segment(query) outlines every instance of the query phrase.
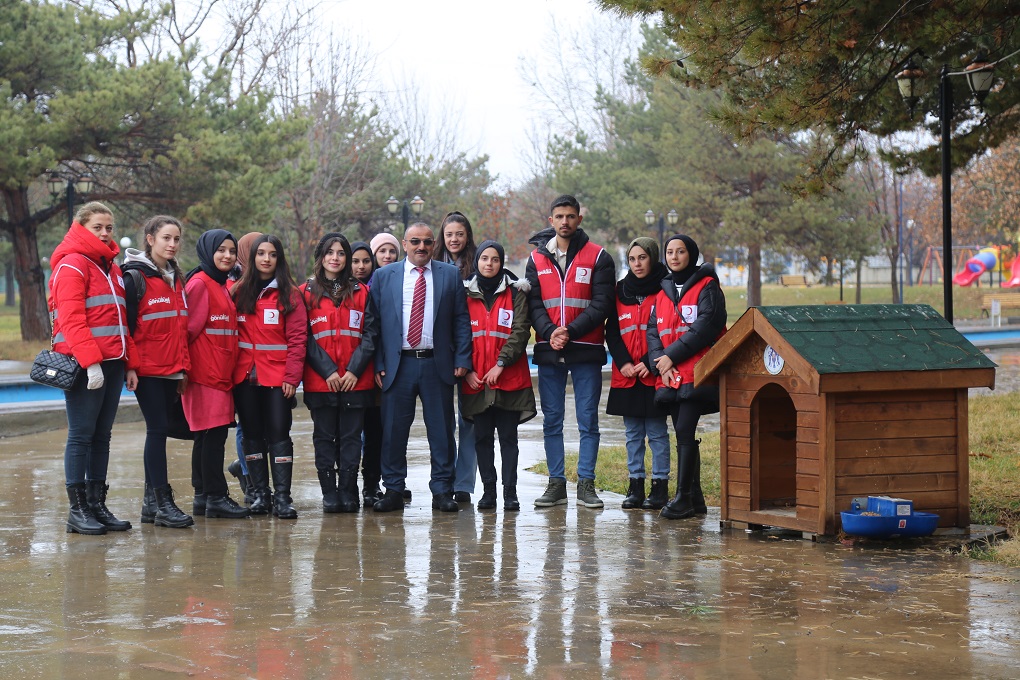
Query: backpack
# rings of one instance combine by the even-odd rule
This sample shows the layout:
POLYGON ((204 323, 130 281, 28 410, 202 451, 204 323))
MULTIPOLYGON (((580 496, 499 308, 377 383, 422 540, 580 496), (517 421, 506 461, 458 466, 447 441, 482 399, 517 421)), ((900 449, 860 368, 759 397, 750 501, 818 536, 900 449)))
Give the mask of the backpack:
POLYGON ((130 277, 133 282, 135 290, 135 307, 139 304, 143 298, 146 292, 146 285, 144 273, 137 269, 128 269, 122 273, 130 277))

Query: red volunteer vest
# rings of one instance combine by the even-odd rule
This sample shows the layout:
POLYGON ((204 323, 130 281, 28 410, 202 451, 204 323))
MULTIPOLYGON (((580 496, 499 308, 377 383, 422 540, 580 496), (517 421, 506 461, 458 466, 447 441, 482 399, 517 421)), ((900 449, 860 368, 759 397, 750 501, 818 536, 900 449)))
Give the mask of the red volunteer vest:
MULTIPOLYGON (((592 282, 595 265, 602 248, 589 241, 578 252, 568 266, 562 278, 549 253, 532 252, 532 259, 535 264, 542 300, 552 322, 557 326, 567 326, 589 306, 592 298, 592 282)), ((590 332, 572 341, 588 344, 600 345, 604 344, 604 325, 600 324, 590 332)), ((536 334, 536 342, 547 342, 548 340, 536 334)))
MULTIPOLYGON (((307 307, 311 335, 337 365, 342 376, 354 352, 361 342, 368 291, 366 286, 359 284, 353 295, 338 306, 328 296, 323 296, 317 305, 312 304, 314 297, 308 290, 307 282, 300 287, 307 307)), ((304 390, 308 392, 330 392, 328 384, 306 361, 303 376, 304 390)), ((370 362, 354 386, 355 391, 372 389, 374 385, 374 371, 370 362)))
POLYGON ((192 366, 189 376, 190 381, 216 389, 226 391, 232 389, 234 368, 238 358, 238 325, 235 305, 225 286, 219 284, 203 272, 200 271, 193 276, 206 286, 209 309, 202 333, 190 345, 189 350, 192 366))
MULTIPOLYGON (((625 345, 631 357, 635 359, 645 356, 648 350, 647 337, 646 331, 651 310, 656 304, 657 296, 648 296, 639 305, 625 305, 617 298, 616 306, 621 338, 625 345)), ((614 359, 612 364, 611 387, 616 388, 626 388, 634 386, 637 380, 635 377, 627 378, 620 372, 620 368, 614 359)), ((657 377, 649 373, 647 377, 641 378, 641 382, 649 386, 655 386, 657 377)))
MULTIPOLYGON (((663 347, 667 347, 681 337, 689 328, 689 324, 697 320, 698 308, 698 298, 701 291, 712 279, 705 277, 697 282, 693 287, 684 290, 678 305, 674 305, 664 291, 660 291, 655 299, 656 324, 663 347)), ((677 377, 669 387, 678 388, 681 384, 694 383, 694 370, 697 363, 709 350, 711 346, 704 348, 691 357, 675 366, 677 377)), ((665 386, 660 376, 656 376, 656 388, 665 386)), ((726 333, 725 327, 717 336, 716 341, 726 333)))
MULTIPOLYGON (((509 286, 495 299, 491 310, 487 309, 482 299, 468 297, 467 302, 472 333, 472 366, 480 379, 495 366, 501 350, 510 337, 514 319, 513 293, 509 286)), ((530 387, 532 383, 526 355, 523 355, 511 365, 505 367, 495 388, 506 391, 515 391, 530 387)), ((472 394, 482 391, 471 389, 466 382, 461 382, 461 389, 464 394, 472 394)))
MULTIPOLYGON (((103 360, 126 358, 126 338, 129 332, 122 274, 118 266, 113 263, 108 274, 95 261, 83 256, 67 256, 50 278, 50 288, 52 292, 58 276, 83 276, 85 283, 85 319, 92 337, 101 351, 103 360)), ((73 354, 61 327, 55 295, 51 295, 48 304, 53 330, 54 351, 68 355, 73 354)))
POLYGON ((288 347, 285 331, 285 316, 279 302, 279 293, 276 287, 267 287, 260 294, 253 313, 245 314, 238 314, 239 348, 238 362, 233 376, 235 385, 245 379, 255 365, 258 384, 267 387, 281 387, 285 371, 288 347))
POLYGON ((137 370, 139 376, 159 377, 190 370, 187 331, 187 309, 183 283, 175 280, 175 285, 172 289, 162 276, 145 277, 146 289, 145 294, 138 304, 136 329, 133 335, 139 356, 139 366, 137 370))

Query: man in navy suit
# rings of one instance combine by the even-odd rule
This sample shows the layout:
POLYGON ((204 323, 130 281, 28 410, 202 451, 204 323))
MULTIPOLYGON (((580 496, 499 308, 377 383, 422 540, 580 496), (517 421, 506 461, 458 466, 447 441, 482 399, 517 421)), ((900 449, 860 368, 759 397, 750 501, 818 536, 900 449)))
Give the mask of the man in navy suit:
POLYGON ((374 339, 377 350, 375 357, 376 381, 382 389, 381 413, 383 428, 381 463, 385 494, 373 507, 375 511, 385 512, 403 509, 403 494, 407 472, 407 444, 411 425, 414 419, 417 399, 421 400, 431 455, 431 489, 434 509, 455 512, 460 508, 452 496, 455 467, 454 408, 454 384, 471 369, 471 331, 465 291, 457 267, 432 260, 435 238, 430 226, 416 222, 407 229, 402 243, 407 258, 379 269, 372 280, 366 317, 366 333, 374 339))

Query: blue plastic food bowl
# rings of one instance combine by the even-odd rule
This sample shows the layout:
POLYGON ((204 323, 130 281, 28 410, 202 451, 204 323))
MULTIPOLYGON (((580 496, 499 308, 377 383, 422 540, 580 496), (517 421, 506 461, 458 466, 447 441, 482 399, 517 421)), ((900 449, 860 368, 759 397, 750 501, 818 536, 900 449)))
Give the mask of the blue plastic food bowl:
POLYGON ((844 512, 840 513, 844 533, 863 537, 886 538, 894 536, 907 537, 919 537, 932 535, 937 527, 939 518, 937 514, 921 512, 915 512, 908 516, 887 516, 863 515, 858 512, 844 512))

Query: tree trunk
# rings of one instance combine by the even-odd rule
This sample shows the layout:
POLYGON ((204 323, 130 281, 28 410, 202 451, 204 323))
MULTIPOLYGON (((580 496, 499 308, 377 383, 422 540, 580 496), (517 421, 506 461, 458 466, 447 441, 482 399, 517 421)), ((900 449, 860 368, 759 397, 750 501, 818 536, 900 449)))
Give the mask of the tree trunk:
POLYGON ((21 339, 28 341, 48 340, 50 336, 49 318, 45 290, 45 275, 39 259, 37 239, 37 224, 33 219, 29 206, 27 187, 13 190, 3 190, 9 221, 12 227, 12 241, 16 275, 20 294, 21 339))
POLYGON ((15 305, 15 281, 13 260, 7 262, 5 269, 5 306, 12 307, 15 305))
POLYGON ((891 271, 892 304, 902 304, 902 300, 900 297, 900 292, 897 277, 897 266, 899 258, 899 254, 898 249, 894 248, 893 250, 894 254, 890 257, 891 271))
POLYGON ((855 304, 862 304, 862 284, 863 256, 859 256, 857 261, 856 274, 856 281, 855 304))
POLYGON ((747 258, 748 268, 747 293, 747 306, 761 306, 761 244, 752 244, 748 246, 748 254, 747 258))

